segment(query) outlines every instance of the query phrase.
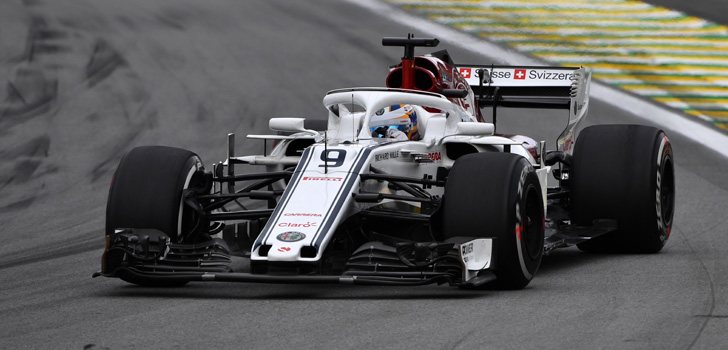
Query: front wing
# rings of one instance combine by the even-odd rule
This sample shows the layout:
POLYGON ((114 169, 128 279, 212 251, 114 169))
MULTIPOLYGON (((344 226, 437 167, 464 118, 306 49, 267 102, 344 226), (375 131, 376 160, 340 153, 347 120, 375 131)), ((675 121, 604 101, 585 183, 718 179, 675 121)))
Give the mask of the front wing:
POLYGON ((462 238, 441 242, 404 242, 390 245, 379 242, 370 242, 363 245, 353 253, 347 262, 344 271, 339 275, 325 275, 316 273, 309 262, 293 262, 276 266, 265 273, 251 273, 249 258, 231 255, 226 243, 221 238, 195 244, 175 244, 161 231, 149 229, 121 229, 106 237, 106 244, 102 260, 102 270, 93 276, 117 277, 128 280, 132 279, 143 284, 173 284, 195 281, 302 284, 406 285, 447 284, 461 286, 476 287, 495 280, 493 255, 495 240, 482 238, 462 238))

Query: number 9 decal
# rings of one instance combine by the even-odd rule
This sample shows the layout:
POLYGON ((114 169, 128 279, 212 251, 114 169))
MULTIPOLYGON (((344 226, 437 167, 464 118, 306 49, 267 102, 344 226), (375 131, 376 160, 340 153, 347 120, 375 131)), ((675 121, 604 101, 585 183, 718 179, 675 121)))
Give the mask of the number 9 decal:
POLYGON ((346 151, 339 149, 330 149, 321 153, 321 161, 326 162, 318 167, 340 167, 344 163, 346 155, 346 151), (332 153, 334 153, 337 155, 332 156, 332 153))

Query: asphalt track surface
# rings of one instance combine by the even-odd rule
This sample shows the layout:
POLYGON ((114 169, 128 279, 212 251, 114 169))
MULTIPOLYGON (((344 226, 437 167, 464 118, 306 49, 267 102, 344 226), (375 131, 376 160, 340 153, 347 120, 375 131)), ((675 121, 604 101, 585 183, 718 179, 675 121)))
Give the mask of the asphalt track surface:
MULTIPOLYGON (((0 2, 0 97, 4 97, 0 120, 0 323, 0 348, 495 348, 615 348, 716 349, 728 345, 728 218, 726 214, 728 160, 669 130, 677 163, 677 209, 672 236, 663 252, 653 255, 589 255, 570 248, 548 256, 535 280, 523 291, 468 291, 432 286, 411 288, 330 286, 304 286, 194 283, 182 289, 154 289, 131 286, 119 280, 89 278, 99 265, 107 190, 113 170, 122 154, 137 145, 162 144, 194 149, 208 164, 224 157, 225 133, 263 133, 270 116, 324 116, 320 101, 325 91, 341 87, 382 85, 387 67, 400 57, 399 49, 379 47, 380 37, 406 34, 409 28, 339 1, 297 2, 290 1, 36 0, 0 2)), ((509 111, 500 117, 500 130, 553 139, 565 122, 561 116, 543 112, 525 115, 509 111)), ((594 101, 588 123, 645 123, 604 103, 594 101)), ((451 48, 451 53, 458 61, 489 63, 482 57, 451 48)), ((239 141, 240 153, 259 151, 259 143, 239 141)))

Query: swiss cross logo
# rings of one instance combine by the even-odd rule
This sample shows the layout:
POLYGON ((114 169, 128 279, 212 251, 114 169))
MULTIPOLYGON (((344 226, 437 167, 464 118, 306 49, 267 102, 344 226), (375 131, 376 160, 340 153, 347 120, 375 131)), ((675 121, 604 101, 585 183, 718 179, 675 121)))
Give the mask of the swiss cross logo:
POLYGON ((526 76, 526 70, 522 69, 516 69, 514 73, 514 79, 521 80, 525 80, 526 76))
POLYGON ((459 71, 460 74, 463 78, 468 79, 471 77, 471 68, 460 68, 459 71))

